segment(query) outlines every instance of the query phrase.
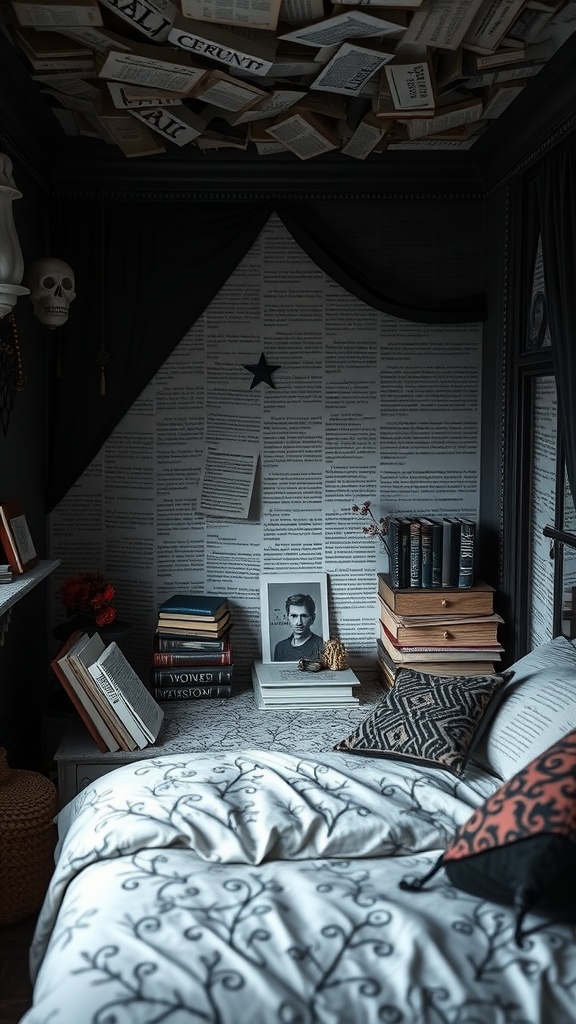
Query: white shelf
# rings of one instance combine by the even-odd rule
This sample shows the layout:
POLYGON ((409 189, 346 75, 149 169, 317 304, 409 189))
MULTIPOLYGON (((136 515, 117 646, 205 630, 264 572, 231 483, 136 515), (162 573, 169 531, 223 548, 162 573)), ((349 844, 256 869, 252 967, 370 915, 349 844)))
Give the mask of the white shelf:
POLYGON ((0 584, 0 616, 2 616, 6 611, 52 572, 60 565, 61 559, 53 560, 40 560, 32 567, 20 575, 14 574, 12 583, 0 584))

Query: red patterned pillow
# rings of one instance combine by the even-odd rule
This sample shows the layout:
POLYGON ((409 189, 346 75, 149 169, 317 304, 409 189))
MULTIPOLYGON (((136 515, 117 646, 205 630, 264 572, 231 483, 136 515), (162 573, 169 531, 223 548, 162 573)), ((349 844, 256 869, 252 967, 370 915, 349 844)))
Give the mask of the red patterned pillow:
POLYGON ((478 897, 515 906, 517 913, 516 939, 520 946, 527 931, 522 932, 523 919, 529 911, 576 922, 576 729, 532 761, 488 798, 460 828, 432 870, 424 878, 401 882, 401 888, 418 890, 443 866, 452 884, 478 897))

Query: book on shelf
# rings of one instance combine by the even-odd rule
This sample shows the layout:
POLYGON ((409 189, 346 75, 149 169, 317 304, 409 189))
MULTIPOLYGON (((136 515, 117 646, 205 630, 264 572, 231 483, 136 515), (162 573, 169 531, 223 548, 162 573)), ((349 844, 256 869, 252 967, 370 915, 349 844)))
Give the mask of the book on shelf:
POLYGON ((95 661, 87 665, 88 670, 100 690, 109 701, 140 749, 155 741, 157 737, 164 717, 164 713, 127 660, 115 641, 112 641, 95 661))
POLYGON ((254 691, 254 697, 256 706, 259 711, 286 711, 319 709, 324 710, 327 708, 347 708, 356 707, 359 703, 358 698, 350 698, 342 699, 335 697, 327 697, 309 698, 304 701, 284 700, 280 698, 273 700, 263 698, 255 686, 254 691))
POLYGON ((411 547, 410 528, 411 530, 411 520, 407 517, 399 517, 399 532, 400 550, 399 554, 401 586, 406 587, 410 586, 410 569, 411 547))
MULTIPOLYGON (((393 636, 384 624, 380 621, 380 636, 389 640, 394 647, 404 650, 411 649, 420 650, 424 648, 446 651, 462 648, 480 648, 487 649, 493 646, 501 650, 499 642, 491 635, 489 639, 483 638, 476 640, 465 638, 460 639, 454 629, 450 631, 441 627, 438 631, 438 639, 434 640, 424 636, 425 628, 417 630, 417 636, 411 640, 399 640, 393 636)), ((491 633, 496 631, 497 623, 494 623, 491 633)), ((436 635, 436 630, 432 629, 429 633, 436 635)))
POLYGON ((494 588, 484 582, 477 580, 471 588, 461 588, 421 589, 406 587, 402 588, 394 587, 389 574, 378 573, 378 594, 397 615, 426 614, 444 615, 449 614, 493 614, 493 604, 494 588))
POLYGON ((13 573, 10 565, 7 563, 5 564, 0 564, 0 583, 11 583, 13 579, 13 573))
POLYGON ((228 620, 230 613, 227 606, 215 616, 206 616, 175 612, 164 612, 160 611, 158 615, 158 622, 161 624, 173 623, 179 626, 185 626, 198 625, 201 630, 213 630, 223 622, 228 620))
POLYGON ((402 587, 409 585, 410 579, 410 521, 407 517, 391 516, 388 523, 388 542, 390 561, 390 573, 394 586, 402 587))
POLYGON ((6 559, 13 572, 21 574, 37 562, 37 555, 25 516, 18 500, 13 499, 0 503, 0 541, 4 549, 6 559))
POLYGON ((377 640, 378 650, 385 649, 396 664, 411 662, 417 663, 428 662, 461 661, 485 661, 496 662, 501 660, 501 654, 504 649, 500 644, 454 645, 400 645, 387 634, 386 630, 382 629, 377 640))
POLYGON ((420 548, 421 561, 420 584, 422 588, 432 588, 432 529, 433 525, 431 520, 426 518, 419 518, 421 543, 420 548))
POLYGON ((442 560, 442 587, 452 587, 457 586, 459 571, 460 545, 460 525, 458 520, 454 517, 444 517, 442 521, 443 531, 442 560))
POLYGON ((275 662, 263 662, 256 659, 253 663, 252 670, 256 675, 262 687, 276 690, 280 687, 286 688, 303 687, 308 690, 311 685, 320 686, 325 690, 329 688, 340 691, 343 687, 348 688, 360 685, 360 681, 354 671, 349 667, 341 669, 324 669, 313 673, 302 671, 297 667, 297 663, 275 662))
POLYGON ((388 546, 389 562, 389 573, 393 586, 400 586, 400 561, 399 538, 399 524, 397 516, 390 516, 388 522, 387 542, 388 546))
POLYGON ((190 595, 176 594, 159 605, 159 616, 176 616, 183 615, 189 618, 212 619, 219 620, 228 609, 227 597, 215 595, 190 595))
POLYGON ((152 667, 157 669, 166 668, 186 668, 199 669, 203 666, 232 665, 232 654, 229 646, 227 649, 213 652, 204 650, 191 650, 178 651, 174 650, 164 651, 152 651, 152 667))
POLYGON ((300 671, 295 664, 265 663, 257 660, 253 662, 251 671, 252 681, 257 707, 261 710, 272 707, 349 706, 356 706, 360 701, 353 693, 353 688, 361 683, 351 668, 336 670, 324 670, 313 674, 300 671))
POLYGON ((76 695, 86 714, 81 715, 88 726, 87 717, 91 722, 90 731, 101 749, 101 743, 96 740, 96 731, 100 736, 101 742, 106 743, 109 750, 128 750, 141 749, 157 739, 164 713, 147 689, 114 641, 105 646, 98 632, 89 637, 86 633, 79 633, 72 643, 67 642, 53 661, 53 666, 58 677, 63 684, 65 678, 76 695), (80 697, 80 688, 90 699, 92 707, 80 697), (102 719, 113 738, 112 742, 105 729, 101 732, 102 719), (95 706, 100 716, 91 714, 95 706))
POLYGON ((379 597, 379 612, 381 626, 385 627, 392 638, 400 643, 411 643, 415 644, 461 642, 461 643, 494 642, 498 639, 497 633, 498 627, 503 621, 502 617, 496 613, 483 616, 399 616, 379 597))
POLYGON ((412 519, 410 523, 410 586, 420 588, 422 585, 422 566, 421 543, 421 525, 419 519, 412 519))
POLYGON ((161 702, 181 701, 190 700, 227 698, 232 696, 234 689, 231 684, 205 684, 207 685, 187 686, 162 686, 154 687, 153 692, 155 698, 161 702))
POLYGON ((229 612, 217 622, 210 621, 202 622, 197 621, 187 622, 182 619, 170 618, 159 618, 155 632, 160 635, 180 636, 192 638, 212 637, 220 638, 227 632, 231 625, 229 612))
POLYGON ((443 530, 442 523, 436 519, 430 519, 431 527, 432 541, 431 545, 432 549, 432 563, 431 588, 440 588, 442 585, 442 564, 443 542, 443 530))
POLYGON ((199 668, 184 667, 174 668, 170 667, 162 668, 151 668, 151 682, 154 687, 169 686, 190 686, 214 684, 231 684, 233 677, 233 665, 223 667, 205 667, 199 668))
POLYGON ((473 584, 474 580, 475 547, 476 529, 476 524, 474 520, 464 518, 460 518, 459 559, 458 582, 458 587, 463 588, 468 588, 473 584))
MULTIPOLYGON (((180 633, 156 633, 154 639, 154 651, 188 654, 192 657, 196 655, 212 655, 216 657, 225 654, 229 657, 231 652, 230 634, 227 630, 221 637, 201 636, 187 636, 180 633)), ((230 660, 220 662, 223 664, 230 663, 230 660)))

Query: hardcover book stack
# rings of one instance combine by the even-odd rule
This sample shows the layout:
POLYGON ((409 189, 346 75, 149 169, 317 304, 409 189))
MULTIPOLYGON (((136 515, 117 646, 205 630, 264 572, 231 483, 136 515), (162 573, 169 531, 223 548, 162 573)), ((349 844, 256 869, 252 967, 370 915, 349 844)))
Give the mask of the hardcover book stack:
POLYGON ((252 680, 256 705, 259 710, 269 710, 325 707, 353 707, 359 703, 359 698, 353 694, 353 687, 358 686, 360 681, 351 668, 333 670, 325 669, 312 673, 299 670, 297 663, 266 663, 256 660, 252 666, 252 680))
POLYGON ((152 658, 151 687, 154 697, 160 701, 187 701, 200 699, 230 697, 233 693, 233 667, 230 635, 231 625, 230 609, 226 598, 218 595, 188 595, 176 594, 160 605, 152 658))
POLYGON ((129 751, 143 748, 156 741, 164 716, 164 712, 135 672, 115 642, 106 646, 98 633, 91 635, 79 630, 71 635, 52 662, 52 668, 99 748, 102 752, 129 751))
POLYGON ((481 675, 494 673, 502 655, 503 648, 498 639, 498 625, 504 621, 493 609, 493 588, 480 581, 467 588, 442 588, 436 591, 414 587, 399 588, 394 586, 390 574, 378 574, 378 593, 379 615, 377 649, 377 665, 381 680, 388 688, 394 684, 398 671, 403 668, 440 675, 481 675))
POLYGON ((475 520, 453 516, 447 516, 442 518, 390 516, 388 523, 388 544, 390 555, 390 574, 393 586, 401 588, 410 587, 427 589, 449 587, 462 589, 472 587, 475 578, 474 569, 476 526, 475 520))

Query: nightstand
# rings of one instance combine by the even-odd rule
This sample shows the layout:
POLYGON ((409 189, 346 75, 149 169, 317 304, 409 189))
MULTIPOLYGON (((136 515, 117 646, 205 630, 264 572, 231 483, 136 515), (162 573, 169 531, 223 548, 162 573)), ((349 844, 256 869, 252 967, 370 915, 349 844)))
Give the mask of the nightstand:
POLYGON ((252 688, 245 688, 230 698, 168 703, 163 704, 165 716, 157 744, 132 752, 101 753, 83 723, 78 719, 67 728, 55 755, 60 803, 64 805, 94 780, 120 766, 140 760, 166 755, 206 751, 262 749, 307 753, 331 750, 334 744, 352 732, 367 716, 372 707, 382 699, 385 691, 379 684, 362 683, 356 692, 361 702, 353 708, 321 708, 268 711, 260 711, 256 708, 252 688))

